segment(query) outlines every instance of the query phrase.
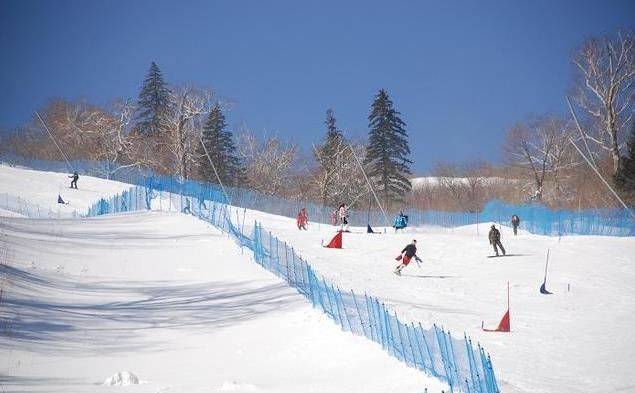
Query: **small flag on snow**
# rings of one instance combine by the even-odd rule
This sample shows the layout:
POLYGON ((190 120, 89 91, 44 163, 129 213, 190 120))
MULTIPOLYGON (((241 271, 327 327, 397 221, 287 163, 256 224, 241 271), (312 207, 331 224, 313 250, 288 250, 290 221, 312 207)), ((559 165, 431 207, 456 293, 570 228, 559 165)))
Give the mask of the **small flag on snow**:
POLYGON ((61 195, 58 194, 58 204, 66 204, 66 202, 62 199, 61 195))

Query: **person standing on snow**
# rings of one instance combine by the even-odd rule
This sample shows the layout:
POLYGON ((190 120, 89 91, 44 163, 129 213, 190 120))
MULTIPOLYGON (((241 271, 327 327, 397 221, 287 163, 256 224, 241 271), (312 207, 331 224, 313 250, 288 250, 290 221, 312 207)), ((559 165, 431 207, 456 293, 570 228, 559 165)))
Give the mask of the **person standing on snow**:
POLYGON ((393 228, 395 228, 396 233, 399 229, 403 229, 407 227, 408 221, 408 216, 404 215, 403 211, 400 211, 399 215, 396 217, 394 223, 393 228))
POLYGON ((297 219, 297 225, 299 230, 307 230, 308 216, 308 215, 305 208, 302 208, 298 214, 297 219))
POLYGON ((341 223, 341 227, 340 231, 344 231, 348 232, 349 230, 348 217, 348 209, 345 203, 342 203, 339 207, 338 211, 341 223))
POLYGON ((395 258, 397 261, 401 261, 401 264, 396 267, 394 273, 400 276, 401 274, 401 270, 407 266, 410 262, 413 256, 417 262, 421 262, 421 260, 416 254, 417 250, 416 245, 417 242, 414 238, 413 241, 409 244, 401 251, 400 255, 395 258))
POLYGON ((501 237, 500 233, 498 229, 497 230, 494 224, 493 224, 489 232, 488 236, 490 244, 491 245, 492 245, 496 254, 496 256, 499 256, 498 248, 499 246, 504 256, 506 252, 502 244, 500 239, 501 237))
POLYGON ((73 175, 67 176, 72 179, 70 184, 70 188, 78 189, 77 188, 77 182, 79 178, 77 171, 74 171, 73 175))
POLYGON ((518 216, 514 214, 511 219, 512 226, 513 228, 513 232, 516 237, 517 234, 517 230, 519 226, 520 220, 518 216))

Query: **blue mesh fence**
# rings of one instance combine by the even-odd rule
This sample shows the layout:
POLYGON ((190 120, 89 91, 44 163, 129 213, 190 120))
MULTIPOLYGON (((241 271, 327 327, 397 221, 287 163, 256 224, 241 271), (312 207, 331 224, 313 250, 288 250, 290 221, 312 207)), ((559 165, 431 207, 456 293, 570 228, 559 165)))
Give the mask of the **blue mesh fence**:
POLYGON ((75 210, 71 211, 63 211, 60 209, 54 209, 40 206, 40 205, 32 203, 20 197, 19 197, 5 193, 0 193, 0 208, 8 211, 16 213, 21 216, 32 218, 44 219, 51 218, 76 218, 82 215, 75 210))
MULTIPOLYGON (((521 218, 520 228, 532 233, 551 236, 580 235, 635 236, 635 222, 626 209, 605 209, 553 210, 539 204, 513 205, 498 201, 490 201, 481 212, 454 212, 408 209, 404 211, 409 217, 409 226, 435 225, 448 228, 486 222, 495 222, 505 225, 510 225, 511 216, 515 214, 521 218)), ((167 176, 157 176, 147 171, 129 168, 113 172, 112 166, 105 162, 87 161, 72 161, 71 164, 83 174, 102 177, 151 188, 204 199, 225 200, 219 187, 214 184, 189 180, 183 181, 167 176)), ((288 199, 262 194, 246 188, 227 188, 232 205, 288 217, 294 218, 302 207, 306 208, 311 221, 329 224, 334 208, 296 199, 288 199)), ((68 172, 67 165, 62 162, 30 159, 12 156, 2 158, 8 163, 41 170, 60 172, 68 172)), ((391 226, 393 221, 386 223, 382 213, 376 210, 369 211, 363 210, 351 210, 349 222, 353 225, 391 226)), ((395 212, 388 212, 391 221, 395 212)))
POLYGON ((403 321, 378 298, 341 289, 322 276, 288 244, 267 231, 259 222, 245 223, 245 209, 227 205, 224 198, 214 189, 208 189, 206 185, 192 183, 178 186, 183 193, 176 193, 167 190, 175 186, 173 182, 153 179, 148 187, 137 186, 117 196, 101 200, 89 209, 88 216, 148 209, 189 213, 219 228, 233 237, 241 247, 246 247, 252 251, 254 260, 264 268, 281 278, 303 295, 317 308, 326 314, 345 331, 367 338, 379 344, 390 354, 410 366, 421 370, 446 382, 450 387, 450 391, 489 393, 499 392, 490 356, 478 345, 474 347, 469 337, 455 338, 447 331, 435 325, 428 329, 417 323, 403 321))

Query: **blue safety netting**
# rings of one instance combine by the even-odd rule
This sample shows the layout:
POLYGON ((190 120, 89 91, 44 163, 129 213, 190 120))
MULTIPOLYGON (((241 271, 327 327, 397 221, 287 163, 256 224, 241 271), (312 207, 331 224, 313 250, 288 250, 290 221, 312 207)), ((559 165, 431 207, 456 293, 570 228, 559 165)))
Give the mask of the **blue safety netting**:
MULTIPOLYGON (((635 236, 635 221, 626 209, 600 209, 554 210, 538 204, 513 205, 498 201, 490 201, 481 212, 453 212, 410 209, 404 210, 404 214, 409 215, 408 226, 434 225, 448 228, 494 221, 503 225, 511 225, 511 216, 515 214, 521 218, 520 228, 531 233, 552 236, 577 235, 635 236)), ((216 184, 187 180, 183 181, 174 177, 154 175, 150 172, 131 168, 115 171, 110 163, 84 160, 70 162, 81 174, 102 177, 151 188, 201 198, 210 194, 215 194, 210 200, 225 200, 221 189, 216 184)), ((232 205, 288 217, 295 218, 302 207, 306 208, 310 221, 331 224, 331 216, 335 208, 297 199, 289 199, 263 194, 249 189, 228 187, 226 190, 232 205)), ((349 223, 356 226, 391 226, 397 212, 388 212, 387 220, 379 210, 366 211, 362 210, 350 210, 349 223)), ((35 169, 59 172, 68 172, 68 167, 64 162, 28 159, 15 156, 6 156, 2 159, 12 165, 19 165, 35 169)))
POLYGON ((225 198, 214 189, 207 189, 208 185, 192 183, 179 186, 165 178, 160 180, 152 179, 144 187, 138 186, 111 198, 101 200, 89 209, 88 216, 149 209, 182 212, 191 214, 219 228, 233 237, 241 247, 246 247, 253 252, 254 261, 284 280, 312 303, 314 307, 323 311, 344 330, 367 338, 381 345, 388 353, 407 364, 445 381, 450 387, 450 391, 489 393, 499 392, 490 356, 478 343, 475 347, 467 335, 457 338, 452 336, 449 331, 435 325, 425 329, 421 323, 403 321, 379 299, 368 294, 357 294, 352 291, 343 290, 328 281, 322 276, 288 244, 273 235, 258 222, 245 223, 246 210, 226 204, 225 198), (173 187, 180 187, 178 194, 169 190, 173 187))

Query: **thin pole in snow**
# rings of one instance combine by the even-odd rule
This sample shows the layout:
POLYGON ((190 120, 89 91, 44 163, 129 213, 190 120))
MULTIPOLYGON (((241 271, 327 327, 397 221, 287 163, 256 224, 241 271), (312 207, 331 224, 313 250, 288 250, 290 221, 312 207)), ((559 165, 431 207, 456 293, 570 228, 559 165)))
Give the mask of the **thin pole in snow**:
POLYGON ((68 165, 71 170, 74 171, 74 167, 70 164, 70 162, 53 135, 37 111, 35 111, 35 113, 41 123, 51 138, 68 165))
POLYGON ((507 283, 507 298, 508 312, 510 309, 510 291, 509 280, 507 283))
POLYGON ((626 204, 603 177, 598 170, 581 151, 571 138, 569 138, 570 143, 572 144, 583 158, 605 185, 628 212, 630 213, 631 217, 635 218, 635 214, 626 204))
POLYGON ((571 113, 574 119, 576 126, 580 133, 589 155, 589 159, 575 143, 571 137, 569 139, 570 142, 575 148, 582 157, 610 191, 626 210, 630 213, 631 217, 635 218, 635 214, 626 204, 610 185, 604 178, 600 173, 594 160, 586 140, 586 135, 583 131, 579 123, 576 115, 574 110, 568 97, 565 98, 567 102, 571 113))
POLYGON ((546 260, 545 270, 544 281, 546 284, 547 271, 549 258, 549 254, 550 250, 548 249, 546 260))
POLYGON ((361 170, 364 177, 367 182, 374 197, 385 219, 386 226, 389 226, 389 222, 385 212, 374 190, 370 181, 365 172, 363 167, 354 150, 351 145, 350 149, 353 155, 361 170))
POLYGON ((199 140, 211 165, 215 174, 216 177, 223 192, 224 193, 229 205, 231 205, 231 199, 230 199, 220 178, 215 166, 205 145, 203 141, 202 136, 203 135, 199 134, 199 140))

